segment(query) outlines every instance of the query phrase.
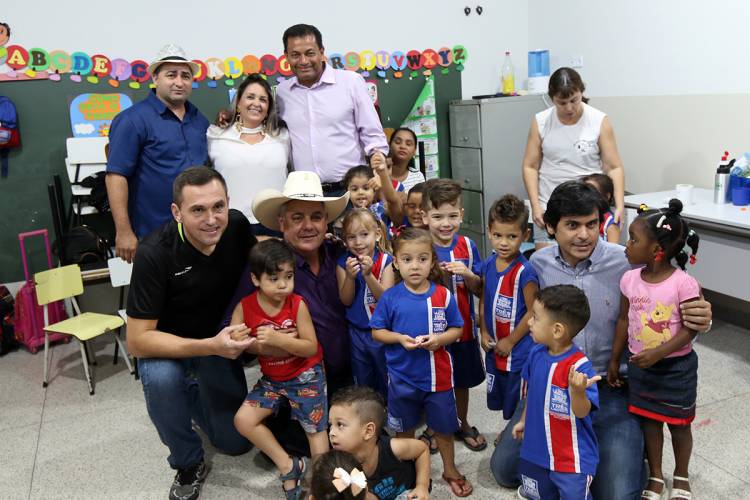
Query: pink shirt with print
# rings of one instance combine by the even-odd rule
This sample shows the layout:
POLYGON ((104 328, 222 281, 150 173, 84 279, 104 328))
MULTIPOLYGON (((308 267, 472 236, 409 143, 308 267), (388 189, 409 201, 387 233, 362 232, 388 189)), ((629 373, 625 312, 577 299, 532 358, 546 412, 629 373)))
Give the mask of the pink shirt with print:
MULTIPOLYGON (((680 269, 676 269, 670 277, 659 283, 648 283, 641 278, 641 269, 635 269, 625 273, 621 279, 620 286, 621 292, 629 301, 628 324, 628 343, 630 351, 634 354, 656 347, 671 339, 682 326, 682 322, 679 307, 680 303, 699 297, 701 288, 695 279, 680 269)), ((692 348, 692 342, 688 342, 685 346, 666 357, 676 357, 688 354, 692 348)))

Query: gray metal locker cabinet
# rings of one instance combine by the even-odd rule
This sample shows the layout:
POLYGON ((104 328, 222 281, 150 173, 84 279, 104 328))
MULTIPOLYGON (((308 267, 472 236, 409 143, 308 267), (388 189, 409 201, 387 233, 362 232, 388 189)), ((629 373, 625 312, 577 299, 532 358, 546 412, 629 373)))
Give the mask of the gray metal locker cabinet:
POLYGON ((522 163, 529 128, 534 115, 548 107, 542 95, 534 95, 467 100, 455 100, 450 102, 449 110, 450 128, 450 148, 452 177, 463 186, 463 205, 465 212, 461 233, 473 238, 484 258, 492 250, 485 237, 486 229, 486 215, 492 203, 505 193, 512 193, 524 200, 527 196, 522 177, 522 163))

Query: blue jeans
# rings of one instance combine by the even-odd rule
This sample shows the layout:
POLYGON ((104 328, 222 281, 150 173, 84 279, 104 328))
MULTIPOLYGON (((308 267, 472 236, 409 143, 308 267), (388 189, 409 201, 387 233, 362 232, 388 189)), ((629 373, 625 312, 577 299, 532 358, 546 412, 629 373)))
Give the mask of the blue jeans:
POLYGON ((241 362, 213 356, 180 359, 138 358, 138 364, 148 412, 162 441, 171 450, 167 461, 173 469, 183 469, 199 463, 204 455, 201 437, 193 430, 191 420, 195 422, 208 437, 212 444, 223 453, 234 455, 245 453, 252 447, 248 440, 238 433, 233 424, 234 415, 243 402, 247 394, 247 387, 241 362))
MULTIPOLYGON (((643 436, 638 418, 627 411, 627 389, 612 389, 604 383, 598 383, 600 408, 592 414, 593 425, 598 441, 600 461, 591 488, 593 498, 598 499, 627 500, 640 498, 640 493, 644 485, 643 436)), ((501 434, 500 440, 491 457, 490 466, 493 476, 499 485, 510 488, 515 488, 521 484, 518 472, 521 442, 513 439, 512 428, 520 419, 524 405, 519 405, 510 421, 501 434)))

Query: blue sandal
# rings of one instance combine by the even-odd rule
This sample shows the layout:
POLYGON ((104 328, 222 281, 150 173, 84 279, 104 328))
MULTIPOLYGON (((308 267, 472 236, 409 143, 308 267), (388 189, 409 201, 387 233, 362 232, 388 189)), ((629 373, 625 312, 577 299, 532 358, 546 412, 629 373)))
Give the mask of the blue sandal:
POLYGON ((306 465, 304 457, 290 457, 292 461, 292 468, 288 473, 279 475, 279 479, 282 483, 282 490, 284 491, 287 500, 299 500, 302 491, 301 484, 301 480, 304 476, 306 469, 306 465), (297 483, 295 487, 289 490, 285 489, 283 483, 288 480, 295 480, 297 483))

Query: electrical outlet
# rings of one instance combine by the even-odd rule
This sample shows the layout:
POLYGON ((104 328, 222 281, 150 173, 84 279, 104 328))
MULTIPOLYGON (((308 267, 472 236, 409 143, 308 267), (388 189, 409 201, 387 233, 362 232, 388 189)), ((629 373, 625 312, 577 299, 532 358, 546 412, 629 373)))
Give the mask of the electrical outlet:
POLYGON ((570 66, 573 68, 582 68, 584 64, 584 59, 582 55, 575 55, 570 57, 570 66))

